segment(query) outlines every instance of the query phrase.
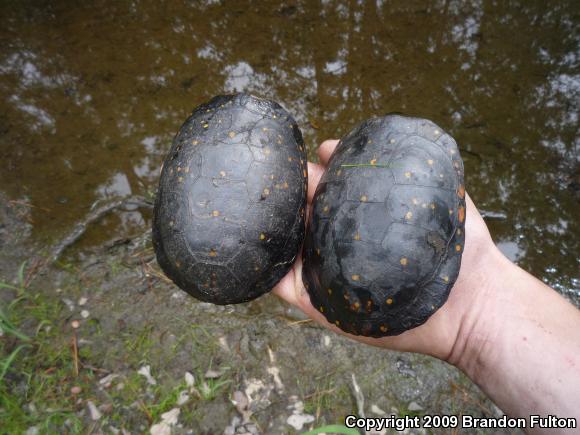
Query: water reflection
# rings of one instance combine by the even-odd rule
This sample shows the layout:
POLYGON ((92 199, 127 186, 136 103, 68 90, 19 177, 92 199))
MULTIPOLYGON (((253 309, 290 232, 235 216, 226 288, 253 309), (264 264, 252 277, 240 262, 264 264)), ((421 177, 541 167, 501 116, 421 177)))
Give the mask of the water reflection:
MULTIPOLYGON (((228 91, 249 91, 277 99, 295 114, 311 146, 326 138, 340 136, 365 117, 397 110, 430 118, 449 130, 459 141, 466 164, 468 188, 480 207, 507 213, 508 220, 490 224, 496 239, 527 269, 565 291, 578 291, 580 229, 577 217, 580 184, 578 115, 580 96, 580 39, 576 4, 571 1, 469 2, 444 0, 429 2, 296 1, 282 6, 277 1, 195 2, 185 6, 146 1, 120 2, 104 1, 92 4, 4 2, 0 6, 0 137, 0 186, 13 199, 25 199, 37 207, 32 210, 36 237, 44 240, 62 235, 96 200, 124 194, 141 194, 154 189, 161 159, 179 125, 194 106, 216 94, 228 91)), ((128 214, 111 229, 119 232, 146 225, 140 215, 128 214)))

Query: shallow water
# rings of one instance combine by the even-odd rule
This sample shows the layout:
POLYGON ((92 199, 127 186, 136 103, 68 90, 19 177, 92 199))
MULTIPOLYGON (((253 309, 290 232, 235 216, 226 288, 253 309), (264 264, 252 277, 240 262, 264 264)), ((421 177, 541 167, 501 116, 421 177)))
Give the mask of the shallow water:
MULTIPOLYGON (((35 239, 44 244, 63 236, 74 222, 82 218, 95 201, 131 194, 144 194, 155 190, 160 163, 174 133, 194 106, 222 92, 247 91, 278 100, 297 117, 313 157, 316 144, 329 137, 339 137, 364 118, 394 111, 430 118, 447 130, 458 140, 466 166, 467 189, 479 208, 506 214, 506 220, 488 220, 494 239, 509 257, 574 300, 580 301, 579 250, 580 169, 579 158, 580 47, 579 10, 575 1, 518 1, 512 2, 300 1, 285 3, 270 1, 201 1, 179 6, 142 1, 125 2, 99 1, 80 4, 63 1, 7 1, 0 4, 0 188, 10 199, 30 205, 35 239)), ((137 210, 112 215, 86 237, 85 246, 147 227, 150 218, 137 210)))

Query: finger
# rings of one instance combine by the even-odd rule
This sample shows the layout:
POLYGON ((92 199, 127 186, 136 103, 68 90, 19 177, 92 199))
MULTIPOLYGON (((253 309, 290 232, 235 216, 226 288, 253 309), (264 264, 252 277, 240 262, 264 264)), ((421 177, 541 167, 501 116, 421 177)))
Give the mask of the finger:
POLYGON ((295 271, 293 267, 279 282, 272 290, 272 293, 276 295, 290 304, 296 306, 297 303, 294 291, 295 285, 295 271))
POLYGON ((307 199, 309 203, 312 202, 316 188, 324 172, 324 167, 318 164, 314 163, 308 162, 308 186, 307 199))
POLYGON ((318 156, 320 161, 320 164, 326 167, 331 156, 339 141, 335 139, 330 139, 324 141, 320 146, 317 151, 318 156))

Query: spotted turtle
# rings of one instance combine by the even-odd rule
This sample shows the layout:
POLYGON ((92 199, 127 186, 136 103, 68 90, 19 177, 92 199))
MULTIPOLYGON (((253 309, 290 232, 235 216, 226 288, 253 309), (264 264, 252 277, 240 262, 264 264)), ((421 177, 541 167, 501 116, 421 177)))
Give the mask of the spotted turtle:
POLYGON ((445 303, 459 272, 465 237, 465 196, 463 164, 455 140, 438 126, 427 120, 393 114, 365 121, 341 139, 316 190, 304 245, 303 279, 313 305, 332 323, 351 334, 378 337, 398 334, 422 324, 445 303))
POLYGON ((217 304, 231 304, 247 302, 269 291, 290 269, 300 249, 304 236, 307 177, 306 155, 302 135, 293 117, 276 102, 244 94, 216 96, 196 109, 181 127, 163 164, 154 211, 153 242, 158 262, 163 270, 179 287, 200 300, 217 304))

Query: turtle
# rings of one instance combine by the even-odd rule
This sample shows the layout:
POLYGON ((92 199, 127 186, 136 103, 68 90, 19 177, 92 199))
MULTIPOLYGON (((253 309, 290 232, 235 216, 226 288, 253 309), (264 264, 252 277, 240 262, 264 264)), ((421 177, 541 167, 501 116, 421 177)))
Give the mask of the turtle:
POLYGON ((397 335, 422 324, 445 303, 458 275, 464 248, 466 211, 463 163, 455 140, 433 121, 399 114, 390 114, 363 121, 340 140, 316 189, 308 222, 303 251, 303 281, 312 303, 329 321, 350 334, 374 337, 397 335))
POLYGON ((219 95, 197 107, 180 128, 164 161, 154 208, 153 225, 153 244, 158 263, 167 276, 179 287, 199 300, 219 305, 245 303, 269 291, 288 272, 301 248, 305 232, 305 216, 307 181, 306 151, 302 135, 294 118, 277 102, 243 93, 229 95, 219 95))

